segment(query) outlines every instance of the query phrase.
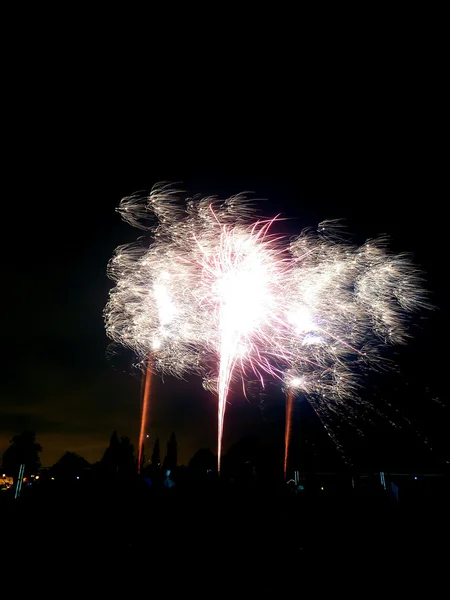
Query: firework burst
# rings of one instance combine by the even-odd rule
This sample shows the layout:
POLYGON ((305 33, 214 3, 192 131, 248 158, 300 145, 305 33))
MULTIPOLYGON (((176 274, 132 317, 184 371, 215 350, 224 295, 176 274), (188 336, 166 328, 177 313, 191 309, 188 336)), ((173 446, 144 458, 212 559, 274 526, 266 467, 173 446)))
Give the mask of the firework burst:
POLYGON ((317 231, 306 230, 293 239, 272 234, 273 224, 280 219, 256 219, 252 203, 242 194, 224 200, 195 196, 182 203, 179 192, 167 185, 157 185, 148 196, 136 194, 122 200, 118 210, 127 222, 149 232, 150 237, 117 249, 109 264, 108 274, 116 282, 105 310, 106 332, 113 340, 132 349, 144 363, 151 354, 153 368, 159 373, 182 377, 187 373, 201 374, 206 388, 218 394, 218 467, 220 471, 225 410, 230 387, 235 379, 245 382, 256 378, 263 387, 266 379, 278 379, 288 394, 303 393, 315 407, 334 407, 357 395, 358 375, 362 369, 384 366, 380 351, 384 345, 405 343, 408 337, 409 316, 418 309, 428 307, 420 273, 408 256, 389 253, 386 239, 372 240, 359 247, 346 241, 339 223, 334 221, 321 223, 317 231))

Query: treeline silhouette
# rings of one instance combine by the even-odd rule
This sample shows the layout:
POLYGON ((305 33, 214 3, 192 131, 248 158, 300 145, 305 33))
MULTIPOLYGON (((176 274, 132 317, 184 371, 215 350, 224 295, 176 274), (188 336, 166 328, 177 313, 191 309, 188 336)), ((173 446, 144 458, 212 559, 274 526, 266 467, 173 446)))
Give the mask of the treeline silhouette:
POLYGON ((94 572, 108 578, 120 575, 154 573, 148 577, 175 577, 175 583, 183 584, 176 576, 182 572, 208 577, 224 569, 254 577, 254 585, 301 571, 310 573, 337 566, 341 569, 372 569, 377 560, 386 569, 432 561, 435 566, 447 558, 438 541, 448 533, 448 502, 450 498, 448 478, 412 480, 400 488, 400 501, 383 488, 378 474, 360 485, 353 486, 349 471, 327 477, 312 470, 303 474, 300 481, 287 483, 283 478, 279 459, 283 450, 265 445, 257 438, 243 438, 225 454, 220 475, 216 472, 217 458, 208 448, 199 449, 186 466, 177 464, 178 450, 175 434, 171 435, 162 461, 159 440, 155 441, 151 455, 139 471, 131 439, 114 431, 101 459, 93 465, 74 452, 67 452, 49 469, 39 469, 41 447, 34 432, 25 432, 12 438, 10 447, 3 455, 2 467, 9 473, 16 472, 17 464, 26 463, 24 484, 19 498, 14 496, 14 487, 0 494, 0 508, 6 565, 21 565, 24 558, 31 556, 34 567, 66 570, 81 562, 85 573, 91 564, 94 572))
MULTIPOLYGON (((189 563, 197 555, 200 564, 211 569, 221 553, 245 531, 248 545, 253 536, 267 536, 270 528, 282 518, 277 487, 264 489, 269 479, 257 479, 255 469, 257 444, 255 440, 246 440, 236 445, 224 459, 223 475, 217 474, 217 458, 209 448, 199 449, 186 466, 178 465, 178 450, 175 433, 171 434, 164 457, 161 461, 159 438, 155 442, 150 460, 143 465, 138 476, 136 456, 130 438, 112 433, 109 444, 99 462, 91 464, 76 453, 68 451, 50 468, 41 468, 39 455, 42 450, 34 432, 26 431, 12 438, 10 447, 3 455, 2 468, 16 480, 20 465, 25 464, 25 479, 19 498, 15 497, 15 486, 0 495, 4 539, 7 541, 8 555, 12 560, 23 555, 29 547, 39 547, 37 561, 101 560, 123 569, 150 560, 161 569, 170 568, 177 559, 189 563), (271 499, 269 510, 266 505, 269 494, 271 499)), ((244 551, 240 544, 235 552, 244 551)), ((268 474, 272 465, 267 460, 268 474)))

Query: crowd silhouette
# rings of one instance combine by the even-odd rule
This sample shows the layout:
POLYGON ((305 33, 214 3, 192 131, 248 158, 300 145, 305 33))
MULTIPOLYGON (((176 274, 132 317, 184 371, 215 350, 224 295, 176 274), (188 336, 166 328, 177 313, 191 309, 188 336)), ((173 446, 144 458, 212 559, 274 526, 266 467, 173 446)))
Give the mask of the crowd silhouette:
POLYGON ((221 472, 217 473, 217 458, 210 449, 199 449, 186 466, 177 465, 177 444, 175 434, 170 436, 165 457, 161 460, 159 439, 155 442, 150 460, 138 470, 133 446, 129 438, 114 432, 101 460, 93 465, 74 452, 67 452, 50 468, 40 468, 39 454, 42 449, 33 432, 25 432, 11 439, 11 446, 3 455, 3 469, 14 475, 20 462, 25 464, 24 484, 19 497, 14 494, 15 486, 1 492, 0 503, 5 563, 16 567, 28 556, 39 569, 58 564, 101 564, 125 574, 151 567, 159 573, 178 573, 182 570, 210 575, 222 570, 252 574, 260 583, 275 575, 333 568, 363 571, 377 563, 388 569, 428 563, 438 565, 447 557, 441 550, 440 541, 448 532, 448 503, 450 492, 447 474, 415 476, 406 473, 401 481, 393 476, 381 479, 379 473, 358 474, 347 471, 328 473, 305 472, 285 477, 276 461, 271 461, 257 440, 243 439, 225 455, 221 472))

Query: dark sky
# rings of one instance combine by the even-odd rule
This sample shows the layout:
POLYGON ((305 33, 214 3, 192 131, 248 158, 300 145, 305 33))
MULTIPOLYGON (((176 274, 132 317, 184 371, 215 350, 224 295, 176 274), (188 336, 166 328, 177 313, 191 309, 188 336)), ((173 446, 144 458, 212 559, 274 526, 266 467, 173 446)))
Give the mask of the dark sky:
MULTIPOLYGON (((142 233, 123 222, 115 209, 124 196, 162 181, 180 181, 188 192, 228 195, 247 190, 266 200, 263 205, 268 215, 280 213, 293 219, 289 226, 298 231, 328 218, 341 218, 359 241, 382 234, 390 235, 393 250, 412 252, 415 262, 424 269, 432 301, 438 308, 420 326, 410 354, 410 380, 445 402, 448 328, 448 237, 446 164, 443 90, 436 66, 417 63, 418 49, 405 61, 371 57, 370 63, 350 65, 347 72, 331 64, 319 87, 289 78, 275 81, 263 72, 258 82, 244 78, 239 86, 228 86, 218 78, 214 83, 198 74, 194 84, 188 74, 181 85, 161 85, 114 78, 110 69, 107 83, 93 66, 82 74, 75 59, 62 75, 56 68, 45 68, 31 56, 19 78, 11 76, 8 116, 3 204, 4 259, 3 264, 3 373, 0 396, 0 452, 8 447, 10 437, 26 428, 34 429, 43 448, 42 463, 50 466, 67 450, 76 451, 92 462, 100 458, 114 429, 136 441, 139 428, 140 378, 131 370, 131 356, 124 353, 120 360, 108 360, 102 313, 112 283, 106 278, 106 265, 116 246, 135 240, 142 233)), ((200 446, 216 449, 216 400, 201 389, 200 381, 181 382, 170 379, 157 383, 150 418, 150 444, 159 436, 163 451, 172 430, 177 435, 180 461, 185 463, 200 446)), ((260 408, 235 397, 226 414, 225 446, 249 432, 260 417, 260 408)))

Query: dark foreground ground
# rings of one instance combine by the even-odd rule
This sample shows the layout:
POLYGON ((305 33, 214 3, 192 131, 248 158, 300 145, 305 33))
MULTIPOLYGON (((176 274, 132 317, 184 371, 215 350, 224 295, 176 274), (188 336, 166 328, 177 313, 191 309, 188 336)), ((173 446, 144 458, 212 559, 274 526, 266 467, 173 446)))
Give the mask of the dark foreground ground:
POLYGON ((351 490, 340 494, 320 494, 318 490, 298 494, 281 487, 267 488, 261 485, 239 486, 200 483, 170 490, 147 488, 141 481, 110 484, 48 485, 25 492, 18 501, 3 491, 0 506, 2 541, 1 573, 9 582, 38 577, 38 581, 64 582, 64 590, 81 581, 94 581, 117 586, 134 582, 166 592, 187 589, 211 590, 209 595, 223 595, 229 585, 239 597, 246 586, 256 594, 283 589, 298 595, 307 587, 318 592, 329 585, 360 592, 359 596, 370 597, 372 586, 380 586, 387 591, 394 582, 414 590, 419 581, 429 586, 428 593, 445 580, 449 571, 449 491, 447 482, 429 493, 407 494, 397 502, 380 489, 363 494, 351 490))

